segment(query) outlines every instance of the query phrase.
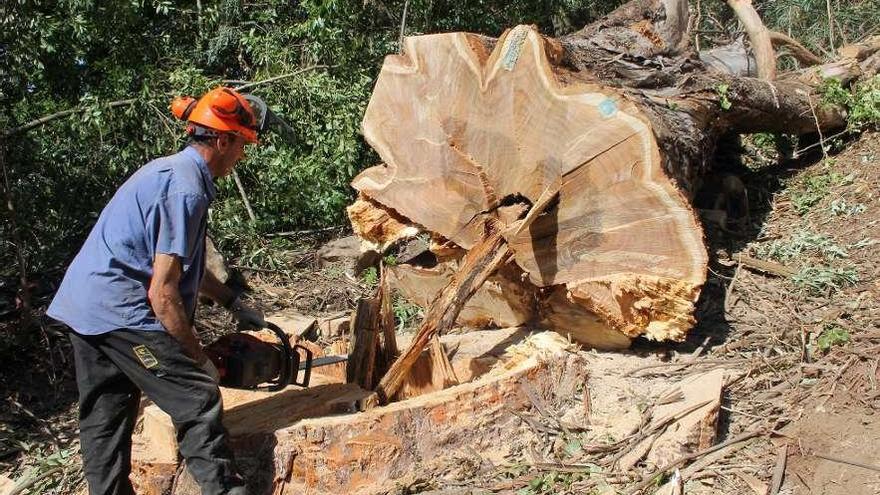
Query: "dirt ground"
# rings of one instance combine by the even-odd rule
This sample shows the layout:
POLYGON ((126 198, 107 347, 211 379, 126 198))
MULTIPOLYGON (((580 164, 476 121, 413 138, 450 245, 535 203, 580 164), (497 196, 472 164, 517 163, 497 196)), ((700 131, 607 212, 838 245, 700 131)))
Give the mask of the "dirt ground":
MULTIPOLYGON (((802 158, 775 163, 772 150, 750 147, 744 168, 729 167, 743 179, 748 192, 750 218, 739 227, 706 225, 711 254, 710 274, 699 305, 698 324, 684 344, 637 341, 629 353, 583 353, 595 363, 594 375, 612 384, 611 376, 629 369, 633 377, 593 399, 641 404, 631 422, 639 424, 639 412, 649 411, 664 385, 716 368, 735 371, 725 388, 719 421, 718 443, 755 430, 759 432, 739 449, 703 467, 684 484, 684 493, 759 494, 771 485, 775 472, 785 473, 778 493, 867 495, 880 493, 880 422, 875 420, 880 400, 880 284, 878 258, 880 251, 880 167, 880 133, 867 133, 844 146, 841 152, 825 157, 814 148, 802 158), (775 263, 774 268, 794 275, 780 276, 736 261, 739 255, 775 263), (661 366, 639 369, 650 362, 661 366)), ((32 493, 74 493, 81 484, 76 436, 75 391, 66 341, 58 331, 44 325, 40 339, 28 341, 28 347, 2 349, 5 362, 0 380, 4 401, 0 407, 0 472, 10 479, 53 471, 34 486, 32 493)), ((443 470, 400 484, 398 493, 626 493, 643 476, 665 479, 673 472, 657 473, 656 467, 639 463, 628 476, 615 477, 607 463, 613 452, 548 448, 542 455, 549 467, 537 464, 526 448, 508 463, 477 471, 443 470)), ((297 251, 279 254, 281 269, 243 269, 253 301, 269 313, 289 308, 318 317, 349 311, 357 298, 371 290, 370 284, 347 273, 345 265, 318 266, 313 251, 325 238, 314 238, 297 251)), ((199 327, 205 340, 230 329, 232 323, 220 309, 206 307, 200 310, 199 327)), ((536 415, 535 421, 547 423, 545 434, 535 436, 535 442, 572 441, 554 422, 536 415)), ((13 336, 14 324, 0 323, 6 336, 13 336)), ((585 431, 576 445, 594 439, 585 431)))

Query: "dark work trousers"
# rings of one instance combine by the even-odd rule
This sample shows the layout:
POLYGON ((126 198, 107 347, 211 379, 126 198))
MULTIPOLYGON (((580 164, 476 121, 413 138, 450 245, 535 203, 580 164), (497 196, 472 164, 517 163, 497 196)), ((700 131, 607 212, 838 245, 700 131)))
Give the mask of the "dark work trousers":
POLYGON ((129 477, 133 428, 138 410, 141 391, 171 418, 176 429, 179 449, 194 479, 199 483, 203 495, 223 494, 241 483, 235 472, 232 454, 227 445, 227 435, 222 423, 222 402, 217 384, 194 360, 187 356, 178 341, 165 332, 127 330, 122 329, 91 337, 69 331, 74 352, 77 384, 79 390, 80 432, 84 474, 88 482, 90 495, 128 495, 134 493, 129 477))

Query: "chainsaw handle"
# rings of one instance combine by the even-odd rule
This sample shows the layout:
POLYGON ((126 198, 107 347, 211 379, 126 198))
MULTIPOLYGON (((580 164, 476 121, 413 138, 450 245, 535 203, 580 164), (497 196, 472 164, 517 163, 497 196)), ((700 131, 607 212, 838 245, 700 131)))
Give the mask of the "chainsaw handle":
POLYGON ((284 355, 281 361, 281 367, 278 380, 265 389, 268 391, 277 391, 282 389, 291 383, 294 372, 298 370, 298 354, 290 347, 289 338, 276 324, 266 321, 266 328, 274 332, 278 338, 284 351, 284 355), (291 362, 294 355, 296 355, 297 364, 295 365, 291 362))

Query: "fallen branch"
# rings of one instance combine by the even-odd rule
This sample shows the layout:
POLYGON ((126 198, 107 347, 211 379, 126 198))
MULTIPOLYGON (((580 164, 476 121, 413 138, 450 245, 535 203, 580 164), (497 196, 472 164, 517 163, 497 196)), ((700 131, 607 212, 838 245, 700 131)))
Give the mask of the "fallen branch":
POLYGON ((270 233, 266 234, 266 237, 283 237, 301 235, 309 234, 326 232, 334 230, 339 230, 345 227, 342 225, 337 225, 333 226, 321 228, 290 231, 286 231, 274 233, 270 233))
POLYGON ((769 274, 785 278, 793 276, 797 273, 797 271, 784 265, 774 262, 757 259, 740 253, 736 253, 730 258, 734 261, 747 268, 769 274))
POLYGON ((777 49, 781 47, 787 48, 791 55, 802 64, 808 66, 823 64, 823 59, 812 53, 810 50, 794 39, 782 33, 774 31, 769 31, 769 35, 772 46, 777 49))
POLYGON ((21 481, 14 486, 6 495, 18 495, 31 488, 37 483, 58 473, 64 471, 65 467, 63 466, 57 466, 46 471, 38 476, 21 481))
POLYGON ((695 365, 712 364, 737 364, 750 361, 746 359, 731 360, 723 359, 708 359, 702 360, 694 359, 689 361, 662 363, 643 366, 626 372, 621 375, 623 377, 627 377, 646 370, 658 368, 673 367, 683 367, 695 365))
POLYGON ((232 175, 235 183, 240 194, 247 213, 252 224, 256 222, 256 218, 248 197, 245 190, 242 182, 236 170, 232 170, 232 175))
POLYGON ((788 445, 784 445, 779 449, 771 481, 771 485, 769 495, 777 495, 781 489, 784 478, 787 461, 788 449, 788 445))

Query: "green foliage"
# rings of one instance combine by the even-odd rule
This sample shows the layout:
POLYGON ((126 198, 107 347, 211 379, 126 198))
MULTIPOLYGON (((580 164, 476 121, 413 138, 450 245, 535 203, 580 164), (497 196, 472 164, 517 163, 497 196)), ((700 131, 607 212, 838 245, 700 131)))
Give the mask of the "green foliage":
POLYGON ((847 121, 849 129, 855 131, 860 131, 871 128, 880 128, 880 75, 876 75, 866 80, 856 83, 851 90, 844 87, 839 80, 834 78, 824 81, 820 89, 823 104, 839 105, 847 110, 847 121))
POLYGON ((378 272, 376 268, 371 266, 367 268, 362 272, 361 277, 361 282, 369 288, 375 288, 378 284, 379 279, 378 272))
POLYGON ((861 203, 851 204, 847 203, 844 199, 835 199, 829 206, 830 213, 835 216, 841 216, 850 217, 861 214, 867 210, 867 206, 861 203))
POLYGON ((857 271, 853 268, 849 267, 839 267, 820 266, 816 267, 806 267, 792 277, 792 281, 799 287, 817 295, 827 294, 829 292, 835 292, 845 287, 853 286, 860 281, 857 271))
MULTIPOLYGON (((359 136, 359 124, 384 55, 397 52, 404 0, 365 2, 342 0, 257 0, 249 3, 238 0, 95 2, 91 0, 14 0, 0 4, 0 129, 9 129, 54 112, 81 109, 70 117, 56 119, 5 144, 12 202, 15 206, 31 272, 60 268, 71 258, 115 189, 136 169, 156 157, 176 151, 182 146, 183 127, 167 110, 171 97, 182 94, 199 95, 220 83, 236 85, 236 81, 261 81, 316 66, 311 70, 251 88, 295 129, 296 143, 287 144, 271 134, 250 150, 238 171, 258 219, 251 225, 232 180, 219 180, 219 195, 211 211, 210 231, 227 254, 249 253, 254 264, 264 262, 253 237, 269 232, 343 224, 345 205, 353 198, 349 182, 357 172, 379 160, 359 136), (132 98, 135 103, 111 109, 108 103, 132 98)), ((407 11, 406 35, 464 29, 496 36, 509 26, 533 23, 549 35, 570 32, 620 4, 622 0, 528 0, 512 3, 500 0, 449 2, 411 0, 407 11)), ((9 275, 16 262, 6 244, 0 254, 1 276, 9 275)), ((0 226, 0 238, 11 238, 8 220, 0 226)))
POLYGON ((422 308, 410 302, 400 294, 395 292, 392 302, 392 311, 394 315, 397 326, 397 331, 403 331, 414 327, 423 317, 424 313, 422 308))
POLYGON ((561 473, 553 471, 547 473, 543 473, 535 477, 529 482, 528 486, 517 491, 517 495, 555 494, 570 489, 572 484, 585 478, 587 475, 580 473, 561 473))
POLYGON ((850 340, 850 334, 843 328, 838 325, 831 323, 826 323, 824 326, 822 331, 816 341, 817 348, 822 352, 828 352, 832 347, 847 344, 850 340))
POLYGON ((57 494, 72 493, 76 487, 82 483, 82 472, 76 447, 58 450, 48 453, 36 445, 28 443, 20 443, 19 447, 26 453, 30 460, 30 468, 16 481, 13 490, 22 486, 24 494, 57 494))
POLYGON ((728 94, 729 88, 728 84, 719 83, 715 86, 715 90, 718 96, 719 100, 719 105, 721 109, 726 111, 732 109, 732 103, 730 99, 728 94))

